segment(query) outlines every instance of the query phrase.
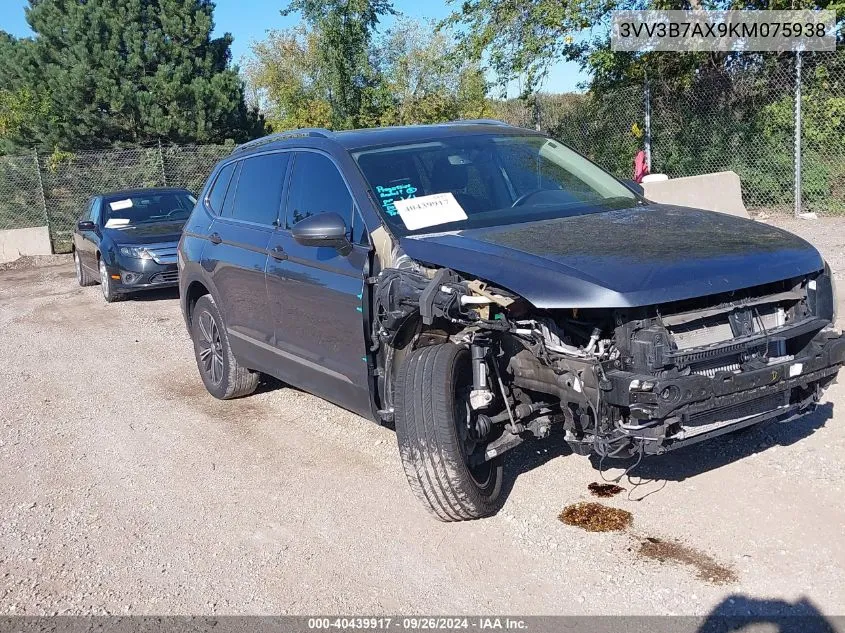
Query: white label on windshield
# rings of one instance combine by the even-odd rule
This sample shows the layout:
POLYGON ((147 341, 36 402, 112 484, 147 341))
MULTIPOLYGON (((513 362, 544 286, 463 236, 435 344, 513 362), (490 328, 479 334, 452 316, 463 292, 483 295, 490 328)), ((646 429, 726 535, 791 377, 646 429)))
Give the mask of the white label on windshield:
POLYGON ((408 230, 414 230, 468 219, 467 215, 451 192, 446 192, 402 200, 395 200, 394 204, 397 211, 408 230))
POLYGON ((130 221, 129 219, 121 218, 111 218, 106 221, 105 228, 123 227, 129 225, 130 221))
POLYGON ((115 201, 110 203, 110 207, 112 211, 123 210, 123 209, 132 208, 133 204, 131 199, 127 199, 123 200, 115 201))

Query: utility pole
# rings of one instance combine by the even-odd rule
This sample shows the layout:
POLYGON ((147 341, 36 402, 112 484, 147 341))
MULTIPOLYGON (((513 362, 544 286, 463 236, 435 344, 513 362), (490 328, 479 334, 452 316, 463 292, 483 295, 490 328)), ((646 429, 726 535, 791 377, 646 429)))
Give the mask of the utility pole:
POLYGON ((46 203, 46 196, 40 165, 40 161, 37 149, 37 147, 33 147, 33 155, 37 177, 38 177, 38 187, 40 195, 40 200, 44 216, 45 225, 46 225, 51 243, 51 250, 52 248, 52 232, 50 218, 46 203))
POLYGON ((160 137, 158 139, 158 150, 160 162, 160 170, 161 168, 163 186, 167 187, 167 179, 164 160, 163 156, 163 152, 162 145, 160 137))
POLYGON ((644 83, 644 123, 645 127, 644 134, 644 148, 647 168, 650 174, 652 171, 652 147, 651 124, 651 119, 650 86, 647 76, 644 83))
POLYGON ((800 51, 795 51, 795 86, 794 117, 794 213, 797 218, 802 214, 802 150, 801 146, 802 138, 801 90, 802 86, 802 59, 800 51))

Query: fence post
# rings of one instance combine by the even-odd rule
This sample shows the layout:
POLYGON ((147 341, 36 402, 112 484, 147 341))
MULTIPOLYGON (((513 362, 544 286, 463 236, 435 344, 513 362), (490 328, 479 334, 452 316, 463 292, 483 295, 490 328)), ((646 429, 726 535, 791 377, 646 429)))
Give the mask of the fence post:
POLYGON ((801 145, 802 139, 801 88, 802 90, 802 59, 800 51, 795 51, 795 58, 794 132, 794 213, 796 217, 800 216, 802 212, 802 149, 801 145))
POLYGON ((162 139, 158 138, 158 148, 160 163, 160 167, 162 174, 162 180, 163 186, 167 187, 167 180, 164 160, 161 140, 162 139))
POLYGON ((52 249, 52 229, 49 214, 46 203, 46 194, 44 187, 37 147, 33 147, 33 154, 38 180, 38 186, 41 199, 40 200, 44 216, 45 223, 48 230, 48 237, 51 243, 51 251, 52 249))
POLYGON ((651 124, 650 85, 646 76, 644 84, 644 147, 646 163, 649 174, 652 170, 652 147, 651 124))

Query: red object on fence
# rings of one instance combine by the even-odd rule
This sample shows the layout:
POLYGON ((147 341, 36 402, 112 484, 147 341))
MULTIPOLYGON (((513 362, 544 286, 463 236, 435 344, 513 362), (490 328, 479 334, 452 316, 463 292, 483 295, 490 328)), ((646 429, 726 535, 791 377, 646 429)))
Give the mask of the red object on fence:
POLYGON ((634 161, 634 167, 633 180, 637 183, 641 183, 644 176, 649 174, 649 170, 646 161, 645 151, 641 150, 636 155, 634 161))

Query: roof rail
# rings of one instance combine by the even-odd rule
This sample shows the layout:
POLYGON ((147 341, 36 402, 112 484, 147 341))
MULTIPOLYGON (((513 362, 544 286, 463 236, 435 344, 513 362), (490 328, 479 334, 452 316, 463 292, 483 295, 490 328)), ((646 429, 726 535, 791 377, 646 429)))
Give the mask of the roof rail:
POLYGON ((511 127, 511 125, 503 121, 494 119, 488 119, 459 119, 448 122, 452 124, 459 123, 468 124, 491 125, 511 127))
POLYGON ((261 137, 235 147, 232 154, 244 151, 277 141, 292 138, 314 137, 329 138, 332 136, 332 132, 326 129, 320 128, 305 128, 299 129, 289 130, 261 137))

